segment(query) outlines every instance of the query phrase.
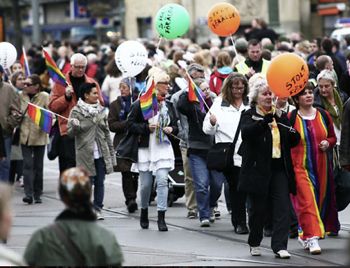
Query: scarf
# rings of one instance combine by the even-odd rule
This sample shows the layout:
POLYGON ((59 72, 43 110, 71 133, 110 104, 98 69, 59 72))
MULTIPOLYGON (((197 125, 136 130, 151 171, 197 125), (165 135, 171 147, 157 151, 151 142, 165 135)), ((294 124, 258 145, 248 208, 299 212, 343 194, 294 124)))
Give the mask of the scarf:
POLYGON ((338 108, 338 113, 337 111, 328 101, 328 100, 320 95, 322 104, 324 107, 330 114, 332 118, 333 122, 338 129, 340 129, 342 117, 343 110, 343 106, 342 101, 339 94, 337 90, 334 89, 333 91, 335 103, 338 108))
POLYGON ((77 106, 81 109, 82 113, 85 117, 94 117, 101 112, 104 108, 98 102, 95 104, 89 104, 85 102, 81 99, 79 99, 77 103, 77 106))
POLYGON ((170 143, 166 135, 163 131, 163 128, 169 125, 170 123, 170 119, 167 106, 166 105, 164 101, 163 101, 159 103, 159 111, 158 124, 156 132, 156 138, 158 143, 165 143, 170 144, 170 143))
POLYGON ((122 122, 123 121, 127 119, 127 116, 130 110, 131 104, 131 96, 124 96, 126 97, 121 97, 121 109, 119 113, 119 118, 122 122))
MULTIPOLYGON (((270 126, 272 135, 272 158, 281 158, 281 152, 280 133, 275 118, 273 118, 273 121, 272 121, 270 126)), ((276 115, 276 109, 273 105, 271 111, 267 111, 262 107, 258 105, 256 108, 257 113, 263 116, 270 113, 274 115, 275 113, 276 115)))

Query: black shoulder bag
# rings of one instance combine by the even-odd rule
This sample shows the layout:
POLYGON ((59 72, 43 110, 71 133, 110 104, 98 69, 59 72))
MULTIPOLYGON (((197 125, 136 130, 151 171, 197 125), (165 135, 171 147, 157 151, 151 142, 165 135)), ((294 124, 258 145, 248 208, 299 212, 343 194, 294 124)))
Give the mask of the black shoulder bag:
POLYGON ((221 172, 228 170, 232 167, 234 166, 233 156, 240 129, 241 120, 240 120, 237 128, 233 142, 217 143, 212 146, 209 151, 207 157, 207 168, 210 170, 215 170, 221 172))

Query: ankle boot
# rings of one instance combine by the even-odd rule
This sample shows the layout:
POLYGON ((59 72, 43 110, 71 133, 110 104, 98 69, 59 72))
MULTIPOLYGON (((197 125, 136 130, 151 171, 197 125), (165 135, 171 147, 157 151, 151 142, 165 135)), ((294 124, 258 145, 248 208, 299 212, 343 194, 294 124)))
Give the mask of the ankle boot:
POLYGON ((141 208, 140 224, 142 229, 148 229, 149 225, 148 214, 148 208, 145 209, 141 208))
POLYGON ((158 219, 157 224, 158 222, 158 227, 159 231, 168 231, 168 230, 165 220, 165 211, 158 211, 158 219))

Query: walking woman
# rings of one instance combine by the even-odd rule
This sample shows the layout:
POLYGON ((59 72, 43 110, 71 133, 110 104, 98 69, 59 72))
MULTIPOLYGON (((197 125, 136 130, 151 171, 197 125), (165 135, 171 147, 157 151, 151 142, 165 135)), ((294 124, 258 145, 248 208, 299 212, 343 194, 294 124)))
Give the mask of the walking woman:
MULTIPOLYGON (((16 182, 17 181, 19 182, 20 186, 23 186, 23 158, 22 153, 21 146, 19 143, 20 129, 18 126, 14 131, 14 133, 12 139, 11 154, 10 175, 9 180, 12 184, 16 182)), ((22 70, 18 70, 11 75, 11 79, 10 79, 12 84, 15 88, 18 93, 19 93, 23 90, 25 81, 25 76, 22 70)))
MULTIPOLYGON (((25 196, 22 201, 29 204, 32 204, 34 199, 35 203, 42 203, 41 197, 43 190, 43 167, 45 148, 48 142, 48 134, 44 132, 41 128, 32 121, 26 112, 20 126, 20 141, 23 157, 23 165, 24 187, 25 196)), ((33 74, 26 79, 24 84, 25 86, 20 95, 21 105, 21 110, 26 111, 29 102, 47 109, 49 101, 49 94, 43 91, 39 75, 33 74)))
POLYGON ((250 230, 248 242, 252 256, 261 256, 260 246, 263 236, 263 230, 265 219, 266 210, 272 210, 272 217, 273 229, 271 241, 271 248, 278 258, 289 258, 290 255, 287 250, 289 227, 289 192, 295 193, 295 183, 293 170, 290 153, 290 148, 297 145, 300 138, 299 134, 291 128, 286 114, 273 106, 273 94, 270 89, 265 78, 258 73, 251 78, 254 81, 250 87, 249 97, 249 101, 251 108, 242 115, 241 124, 242 146, 241 145, 242 161, 238 190, 247 193, 250 202, 249 215, 249 226, 250 230), (272 207, 267 206, 269 203, 272 207))
POLYGON ((104 185, 105 175, 113 172, 113 167, 116 163, 113 146, 110 136, 107 119, 107 115, 104 110, 104 108, 99 102, 99 94, 95 83, 83 83, 80 87, 81 97, 78 101, 77 105, 73 108, 69 117, 68 126, 68 135, 75 138, 75 144, 76 162, 77 166, 85 168, 88 172, 94 187, 94 199, 93 204, 96 211, 97 219, 102 220, 104 219, 101 211, 103 207, 104 193, 104 185))
POLYGON ((204 133, 211 135, 215 135, 215 143, 232 142, 238 130, 239 135, 235 145, 234 158, 234 165, 224 174, 229 184, 231 207, 232 211, 231 216, 231 221, 236 233, 241 234, 248 234, 248 229, 246 225, 246 193, 237 191, 240 169, 242 158, 237 152, 242 141, 240 131, 239 123, 241 119, 241 114, 249 108, 244 104, 244 100, 247 96, 248 92, 248 83, 246 79, 242 74, 236 73, 231 73, 225 80, 221 91, 221 95, 217 98, 204 119, 203 128, 204 133))
MULTIPOLYGON (((130 110, 131 104, 131 90, 133 86, 132 83, 134 78, 123 78, 120 83, 119 86, 121 96, 117 96, 119 97, 110 104, 110 110, 108 116, 108 120, 110 131, 116 133, 114 137, 113 144, 115 149, 127 132, 127 117, 130 110)), ((138 185, 138 173, 131 172, 130 170, 132 163, 130 160, 118 158, 117 161, 117 165, 115 171, 121 172, 122 176, 122 186, 125 199, 125 203, 129 212, 129 213, 133 213, 138 207, 136 201, 138 185)))
POLYGON ((168 231, 165 219, 165 213, 167 209, 168 187, 168 174, 170 170, 174 169, 174 152, 168 135, 176 135, 178 131, 176 124, 176 118, 171 103, 165 99, 168 93, 170 78, 165 72, 157 68, 153 68, 149 70, 149 78, 154 80, 157 94, 158 108, 156 115, 148 120, 145 120, 141 110, 140 101, 138 100, 133 103, 127 120, 128 134, 137 138, 137 144, 133 145, 137 148, 136 155, 134 154, 132 158, 137 161, 131 166, 131 171, 139 172, 141 192, 141 213, 140 224, 143 229, 148 229, 149 225, 148 214, 148 208, 153 182, 153 175, 155 178, 157 193, 158 228, 161 231, 168 231))
POLYGON ((336 142, 332 119, 328 112, 319 108, 314 108, 314 94, 313 96, 314 85, 309 82, 303 91, 293 97, 297 110, 292 111, 289 115, 291 123, 296 130, 300 133, 301 139, 298 145, 292 149, 292 156, 295 175, 296 173, 296 189, 297 195, 293 198, 293 202, 298 221, 302 231, 299 235, 299 240, 305 249, 309 250, 311 254, 321 254, 321 249, 317 241, 321 238, 324 238, 326 232, 333 232, 338 233, 340 226, 339 224, 334 191, 334 182, 331 152, 336 142))

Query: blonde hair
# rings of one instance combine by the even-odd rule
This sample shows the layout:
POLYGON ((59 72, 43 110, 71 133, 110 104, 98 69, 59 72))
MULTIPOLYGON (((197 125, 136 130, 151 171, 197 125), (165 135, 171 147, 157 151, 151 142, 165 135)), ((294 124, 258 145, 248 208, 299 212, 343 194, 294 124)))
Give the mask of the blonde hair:
POLYGON ((254 74, 249 80, 249 94, 248 92, 249 105, 252 107, 256 105, 257 103, 258 94, 263 90, 267 88, 268 86, 267 80, 266 80, 265 76, 260 73, 256 73, 258 74, 254 74))
POLYGON ((318 75, 317 78, 317 84, 321 78, 322 79, 329 80, 332 84, 334 86, 336 81, 335 77, 334 72, 331 71, 327 69, 322 70, 318 75))
POLYGON ((168 74, 163 70, 157 67, 153 67, 148 71, 148 75, 151 80, 154 79, 155 84, 157 84, 159 82, 169 82, 170 80, 170 78, 168 74))

